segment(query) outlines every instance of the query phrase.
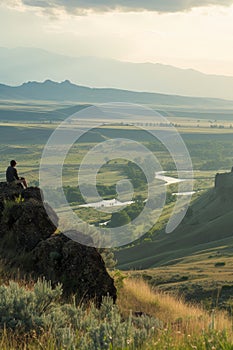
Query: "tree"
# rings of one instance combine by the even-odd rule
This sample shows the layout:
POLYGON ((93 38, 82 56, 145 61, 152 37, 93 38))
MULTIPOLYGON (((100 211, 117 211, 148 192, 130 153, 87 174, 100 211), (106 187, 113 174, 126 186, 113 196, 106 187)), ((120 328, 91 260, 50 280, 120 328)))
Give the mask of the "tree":
POLYGON ((119 212, 113 213, 111 218, 110 225, 112 227, 117 227, 125 225, 129 223, 130 222, 130 218, 126 212, 124 211, 119 212))

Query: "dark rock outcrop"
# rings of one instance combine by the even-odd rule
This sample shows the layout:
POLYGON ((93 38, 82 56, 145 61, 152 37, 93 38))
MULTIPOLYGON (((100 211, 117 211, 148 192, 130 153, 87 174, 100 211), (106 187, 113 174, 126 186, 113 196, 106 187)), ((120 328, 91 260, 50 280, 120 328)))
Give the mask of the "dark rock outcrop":
MULTIPOLYGON (((51 216, 53 216, 53 222, 49 219, 42 201, 40 189, 31 187, 25 190, 18 186, 4 185, 4 183, 0 183, 1 218, 1 236, 10 236, 13 241, 15 253, 29 252, 36 247, 39 242, 48 239, 55 231, 57 226, 54 223, 58 224, 58 218, 55 212, 51 208, 47 206, 51 216)), ((7 237, 6 237, 5 241, 7 247, 7 237)))
POLYGON ((217 173, 215 177, 215 187, 217 190, 220 189, 229 189, 233 190, 233 172, 229 172, 231 173, 217 173))
POLYGON ((62 234, 59 234, 39 243, 33 252, 33 270, 40 275, 44 275, 48 279, 56 283, 58 282, 62 282, 65 293, 69 295, 75 291, 79 300, 85 300, 94 299, 99 304, 103 295, 110 295, 116 298, 116 291, 112 280, 105 269, 103 259, 96 249, 88 246, 85 246, 71 240, 66 236, 62 234))
MULTIPOLYGON (((35 280, 39 277, 44 277, 49 280, 51 280, 53 284, 62 283, 65 296, 75 294, 78 301, 95 300, 96 304, 100 304, 103 296, 109 295, 116 299, 116 290, 112 279, 107 272, 102 258, 98 251, 92 247, 83 245, 66 237, 76 233, 71 231, 66 234, 55 234, 56 226, 54 223, 59 222, 55 212, 49 206, 50 215, 48 216, 43 204, 43 196, 39 188, 31 187, 25 190, 18 186, 10 186, 5 183, 0 183, 0 257, 5 268, 8 272, 8 276, 17 269, 23 277, 29 276, 35 280), (49 219, 53 215, 53 222, 49 219)), ((87 245, 91 238, 87 236, 87 245)), ((84 237, 81 232, 76 234, 84 237)))
MULTIPOLYGON (((42 203, 34 200, 32 201, 27 201, 14 205, 8 209, 8 212, 5 218, 5 227, 13 232, 15 239, 15 245, 17 250, 31 251, 41 241, 45 240, 51 236, 56 230, 56 226, 50 220, 42 203)), ((56 221, 57 219, 56 214, 52 213, 56 221)))

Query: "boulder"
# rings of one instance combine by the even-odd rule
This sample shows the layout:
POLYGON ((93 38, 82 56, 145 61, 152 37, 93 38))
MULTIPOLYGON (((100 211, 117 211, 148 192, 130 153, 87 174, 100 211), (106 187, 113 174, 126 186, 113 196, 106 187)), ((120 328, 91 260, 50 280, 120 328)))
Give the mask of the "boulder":
POLYGON ((42 191, 37 187, 28 187, 27 189, 23 189, 21 193, 22 198, 25 200, 29 200, 34 199, 40 202, 43 202, 44 199, 42 191))
POLYGON ((21 195, 21 193, 22 189, 18 186, 14 185, 10 185, 6 182, 0 182, 0 218, 2 217, 2 213, 4 209, 4 202, 13 200, 13 201, 21 195))
POLYGON ((43 195, 38 187, 31 187, 25 190, 18 186, 8 185, 7 183, 0 183, 0 256, 2 264, 10 277, 12 268, 12 277, 17 269, 24 278, 27 276, 36 280, 41 277, 51 280, 53 284, 63 283, 64 296, 75 295, 78 301, 94 300, 99 306, 103 296, 109 295, 116 301, 116 289, 113 282, 107 271, 103 260, 97 249, 89 246, 92 242, 90 237, 84 235, 80 232, 69 231, 68 234, 56 233, 58 222, 58 217, 51 207, 47 205, 46 210, 43 201, 43 195), (79 236, 88 245, 83 245, 70 238, 79 236))
POLYGON ((104 262, 101 256, 95 248, 83 245, 70 239, 65 234, 59 234, 39 243, 33 251, 33 270, 39 275, 43 275, 54 283, 62 282, 65 294, 69 295, 75 292, 78 301, 95 300, 96 304, 100 306, 103 296, 111 295, 115 302, 116 298, 116 290, 113 281, 107 273, 104 262))
POLYGON ((43 203, 33 200, 32 201, 28 201, 17 203, 13 205, 8 209, 4 216, 4 225, 7 230, 5 231, 12 231, 14 235, 15 239, 15 247, 17 251, 31 251, 41 241, 45 240, 51 236, 55 231, 57 226, 53 224, 58 221, 57 215, 51 209, 49 214, 53 216, 53 222, 52 222, 48 216, 43 203))
POLYGON ((22 190, 23 190, 21 186, 20 185, 10 184, 6 183, 8 182, 0 182, 0 199, 1 201, 6 200, 13 200, 21 195, 22 190))

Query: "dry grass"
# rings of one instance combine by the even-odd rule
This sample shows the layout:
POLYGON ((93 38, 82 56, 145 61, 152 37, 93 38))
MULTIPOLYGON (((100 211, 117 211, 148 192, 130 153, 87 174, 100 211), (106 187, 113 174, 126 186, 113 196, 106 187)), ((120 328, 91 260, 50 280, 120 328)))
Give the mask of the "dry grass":
MULTIPOLYGON (((132 349, 155 350, 190 350, 194 349, 203 350, 208 350, 212 349, 219 350, 228 350, 233 349, 232 344, 232 326, 231 321, 227 315, 219 310, 209 313, 199 306, 191 305, 185 303, 181 300, 164 293, 154 291, 142 278, 136 278, 128 277, 124 279, 123 287, 118 290, 118 305, 124 318, 125 318, 133 311, 140 311, 150 315, 162 321, 164 327, 159 327, 146 341, 142 347, 129 347, 128 350, 132 349), (221 334, 225 334, 225 337, 221 334)), ((23 334, 4 329, 0 333, 0 350, 35 350, 39 349, 50 350, 54 350, 58 349, 55 338, 53 334, 49 331, 39 335, 33 331, 29 334, 23 334)), ((31 283, 24 286, 31 290, 31 283)), ((59 349, 72 349, 66 346, 59 349)), ((77 343, 79 335, 77 331, 77 343)), ((24 285, 25 281, 20 283, 24 285)), ((94 350, 93 346, 90 350, 94 350)))
POLYGON ((125 278, 123 288, 120 290, 118 298, 118 303, 123 315, 129 314, 130 310, 135 311, 141 311, 157 318, 163 322, 166 328, 170 328, 176 332, 180 332, 187 335, 197 335, 204 331, 215 330, 221 331, 225 330, 231 334, 232 332, 232 323, 229 317, 224 311, 214 310, 210 313, 201 308, 200 306, 188 304, 183 301, 168 294, 154 291, 141 279, 125 278))

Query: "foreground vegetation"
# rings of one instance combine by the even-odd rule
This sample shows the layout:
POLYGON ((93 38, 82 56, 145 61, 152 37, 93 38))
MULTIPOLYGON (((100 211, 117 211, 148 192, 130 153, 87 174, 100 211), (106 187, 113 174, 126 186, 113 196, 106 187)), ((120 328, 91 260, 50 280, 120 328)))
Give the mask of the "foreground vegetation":
POLYGON ((62 288, 59 284, 54 290, 49 283, 44 281, 39 281, 34 285, 27 285, 11 282, 7 285, 1 284, 0 289, 0 346, 1 350, 20 349, 41 349, 50 350, 61 349, 108 350, 152 349, 196 349, 201 350, 210 349, 227 350, 233 348, 232 337, 232 323, 226 314, 215 309, 210 313, 197 306, 188 305, 168 295, 154 292, 143 280, 126 278, 122 284, 122 277, 118 275, 117 281, 118 287, 118 302, 115 306, 110 298, 105 297, 99 310, 93 304, 85 305, 75 305, 74 301, 64 302, 61 298, 62 288))

